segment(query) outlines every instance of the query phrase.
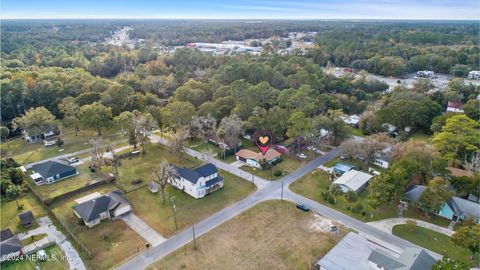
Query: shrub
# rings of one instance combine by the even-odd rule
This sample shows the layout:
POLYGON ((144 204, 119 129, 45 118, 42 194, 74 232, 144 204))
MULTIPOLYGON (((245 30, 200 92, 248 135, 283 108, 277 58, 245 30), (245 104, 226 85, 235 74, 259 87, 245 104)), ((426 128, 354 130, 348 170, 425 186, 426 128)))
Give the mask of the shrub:
POLYGON ((335 198, 328 192, 322 192, 322 194, 321 195, 324 200, 331 204, 335 204, 335 198))
POLYGON ((278 177, 282 175, 282 172, 279 170, 275 170, 274 172, 274 176, 278 177))
POLYGON ((360 213, 363 209, 363 205, 359 202, 358 202, 354 204, 350 207, 350 210, 354 213, 360 213))

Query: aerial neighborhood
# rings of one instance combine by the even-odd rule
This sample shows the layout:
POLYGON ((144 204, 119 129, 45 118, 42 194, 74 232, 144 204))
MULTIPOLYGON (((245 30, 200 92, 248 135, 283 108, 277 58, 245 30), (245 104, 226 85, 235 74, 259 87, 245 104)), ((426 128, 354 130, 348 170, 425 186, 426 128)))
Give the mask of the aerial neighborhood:
MULTIPOLYGON (((335 270, 350 269, 473 269, 480 266, 480 77, 478 21, 378 20, 275 20, 253 19, 223 20, 145 20, 136 18, 131 20, 117 19, 39 20, 9 19, 1 21, 1 177, 0 268, 5 269, 308 269, 335 270)), ((315 9, 306 3, 294 8, 281 1, 270 8, 251 4, 252 19, 261 10, 268 12, 315 9)))

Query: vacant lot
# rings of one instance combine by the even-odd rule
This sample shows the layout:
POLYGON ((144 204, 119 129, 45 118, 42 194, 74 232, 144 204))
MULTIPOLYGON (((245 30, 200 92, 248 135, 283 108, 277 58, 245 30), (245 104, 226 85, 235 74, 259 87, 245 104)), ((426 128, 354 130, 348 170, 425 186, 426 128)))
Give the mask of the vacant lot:
MULTIPOLYGON (((60 148, 56 146, 44 147, 43 143, 28 143, 21 137, 16 138, 5 143, 2 143, 0 148, 1 150, 2 157, 10 157, 15 159, 19 164, 26 164, 53 157, 58 155, 70 153, 89 148, 88 140, 93 137, 98 136, 95 130, 81 130, 76 137, 74 130, 69 129, 62 132, 64 133, 60 136, 64 142, 64 145, 60 148), (63 149, 63 152, 58 150, 63 149)), ((126 139, 119 134, 117 128, 113 128, 102 132, 102 137, 106 140, 113 143, 126 139)), ((51 140, 56 140, 52 138, 51 140)))
POLYGON ((314 263, 332 247, 337 243, 338 238, 321 230, 330 227, 330 223, 312 213, 306 213, 296 209, 294 204, 288 202, 268 201, 258 205, 214 229, 197 240, 198 249, 194 251, 192 243, 186 245, 150 267, 150 269, 243 269, 312 269, 314 263))
MULTIPOLYGON (((65 255, 61 249, 56 244, 45 249, 46 253, 49 258, 53 258, 54 255, 57 260, 38 261, 39 263, 40 269, 57 270, 61 270, 69 268, 65 255)), ((36 265, 37 261, 29 260, 22 260, 24 261, 19 261, 12 263, 6 264, 8 263, 2 264, 1 269, 4 270, 34 270, 36 265)))
POLYGON ((465 248, 457 246, 451 241, 451 238, 443 234, 426 229, 426 228, 415 226, 413 230, 409 228, 409 226, 405 224, 400 225, 393 226, 393 234, 398 236, 418 245, 443 255, 446 255, 450 257, 464 262, 472 266, 474 264, 470 258, 471 254, 469 250, 465 248))
POLYGON ((283 160, 272 168, 267 170, 257 169, 253 170, 253 168, 247 165, 242 166, 241 169, 247 172, 252 173, 252 171, 255 175, 267 180, 275 180, 280 178, 291 173, 301 167, 305 165, 311 160, 317 156, 311 151, 306 151, 307 157, 306 159, 299 159, 295 157, 288 155, 283 155, 282 158, 283 160), (280 171, 282 174, 279 176, 275 176, 274 171, 280 171))
MULTIPOLYGON (((28 193, 22 197, 18 201, 19 205, 24 207, 18 211, 16 202, 13 200, 9 201, 4 196, 1 201, 1 218, 0 222, 2 230, 6 228, 10 228, 14 233, 24 232, 25 228, 20 225, 18 215, 23 212, 31 210, 35 218, 47 215, 46 209, 36 199, 31 193, 28 193)), ((32 227, 27 228, 32 230, 32 227)))
POLYGON ((224 178, 224 187, 201 199, 195 199, 182 191, 169 186, 167 188, 168 197, 163 205, 160 193, 155 194, 151 193, 147 187, 142 188, 126 194, 126 196, 132 204, 134 213, 158 232, 162 235, 167 237, 175 233, 175 229, 172 204, 172 199, 174 196, 176 202, 177 216, 177 224, 179 230, 199 221, 208 216, 245 197, 254 190, 251 184, 244 180, 228 173, 224 171, 219 172, 224 178))
POLYGON ((121 165, 119 168, 119 174, 116 182, 123 190, 128 191, 133 190, 142 186, 153 180, 153 169, 159 166, 160 162, 166 160, 170 163, 182 167, 187 167, 192 168, 201 165, 201 161, 182 153, 173 155, 167 152, 164 145, 158 144, 151 144, 146 149, 145 153, 135 157, 123 159, 120 161, 121 165), (132 179, 138 179, 138 178, 142 179, 142 183, 138 184, 131 184, 132 179))
POLYGON ((89 249, 93 257, 85 262, 90 265, 92 269, 109 269, 131 256, 137 253, 137 249, 142 250, 145 246, 145 242, 137 233, 132 230, 123 222, 119 220, 115 221, 105 220, 100 224, 92 228, 87 228, 79 218, 74 215, 72 207, 76 205, 75 199, 94 192, 98 192, 104 194, 115 189, 115 185, 106 185, 81 193, 68 199, 57 202, 52 205, 52 210, 59 219, 70 228, 74 235, 89 249))
MULTIPOLYGON (((397 217, 397 203, 393 203, 378 209, 373 209, 368 203, 368 190, 361 192, 358 197, 358 203, 362 204, 362 209, 356 213, 348 209, 356 203, 348 203, 345 197, 341 195, 336 197, 336 204, 330 204, 322 198, 321 193, 327 191, 331 183, 329 177, 323 170, 316 170, 311 173, 303 177, 290 185, 290 189, 294 192, 309 198, 358 219, 366 222, 379 220, 389 218, 397 217), (362 215, 364 211, 366 215, 362 215)), ((402 213, 404 217, 406 217, 424 220, 441 226, 446 227, 450 224, 448 220, 437 216, 425 217, 420 211, 412 207, 402 213)))

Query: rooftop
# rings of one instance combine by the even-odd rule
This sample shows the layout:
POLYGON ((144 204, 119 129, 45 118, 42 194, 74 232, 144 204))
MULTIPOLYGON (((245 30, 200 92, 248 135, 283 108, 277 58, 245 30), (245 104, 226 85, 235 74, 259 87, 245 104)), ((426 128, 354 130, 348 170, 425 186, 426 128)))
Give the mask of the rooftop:
POLYGON ((372 175, 359 171, 355 170, 351 169, 353 170, 348 171, 338 178, 333 182, 334 184, 343 185, 354 191, 358 190, 373 177, 372 175))
POLYGON ((185 179, 194 184, 198 183, 197 182, 200 177, 206 177, 218 172, 216 166, 210 163, 201 166, 194 169, 179 167, 176 168, 179 175, 181 177, 185 179))
POLYGON ((56 161, 48 161, 42 163, 33 165, 32 168, 33 171, 39 174, 45 178, 51 177, 60 174, 74 170, 76 170, 76 168, 72 166, 56 161))

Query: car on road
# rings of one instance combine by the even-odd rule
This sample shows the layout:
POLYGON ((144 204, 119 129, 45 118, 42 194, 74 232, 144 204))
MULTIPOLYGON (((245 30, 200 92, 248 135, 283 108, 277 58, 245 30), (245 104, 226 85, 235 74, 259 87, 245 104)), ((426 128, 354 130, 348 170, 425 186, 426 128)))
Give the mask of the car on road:
POLYGON ((80 161, 81 160, 77 157, 71 157, 66 159, 69 164, 72 164, 80 161))
POLYGON ((300 203, 297 203, 296 206, 297 208, 302 210, 306 212, 310 211, 310 208, 304 204, 300 203))
POLYGON ((56 143, 56 141, 44 141, 44 145, 45 147, 54 146, 56 143))

